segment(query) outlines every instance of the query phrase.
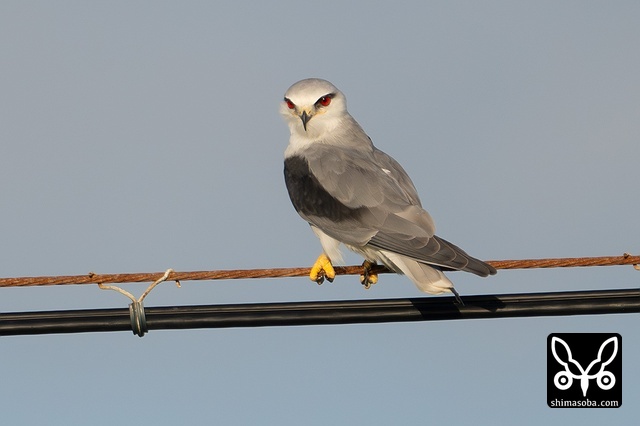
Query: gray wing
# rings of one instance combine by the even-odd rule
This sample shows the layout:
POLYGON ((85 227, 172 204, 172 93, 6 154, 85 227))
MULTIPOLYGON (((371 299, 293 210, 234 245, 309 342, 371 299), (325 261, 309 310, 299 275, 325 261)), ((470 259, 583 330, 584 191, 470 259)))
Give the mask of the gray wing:
POLYGON ((420 262, 436 265, 444 269, 461 269, 481 275, 486 275, 491 272, 484 263, 473 258, 457 247, 434 235, 435 227, 432 218, 421 206, 417 191, 404 169, 392 158, 378 149, 354 149, 333 147, 322 144, 316 144, 304 151, 304 156, 293 156, 285 159, 285 180, 294 207, 303 218, 330 236, 346 244, 358 247, 369 246, 407 256, 420 262))

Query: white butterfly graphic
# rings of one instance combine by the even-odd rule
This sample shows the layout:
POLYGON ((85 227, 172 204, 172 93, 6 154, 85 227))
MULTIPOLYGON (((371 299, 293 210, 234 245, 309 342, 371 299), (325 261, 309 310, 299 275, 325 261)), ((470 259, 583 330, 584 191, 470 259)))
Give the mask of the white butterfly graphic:
POLYGON ((604 370, 614 359, 618 351, 618 340, 616 336, 610 338, 603 342, 599 349, 597 357, 585 370, 573 357, 572 353, 566 342, 559 338, 554 336, 551 343, 552 352, 557 362, 563 366, 564 370, 557 373, 554 378, 554 383, 557 388, 561 390, 565 390, 571 387, 573 383, 573 379, 579 379, 584 398, 585 397, 589 386, 590 379, 595 379, 601 390, 609 390, 615 385, 616 381, 614 374, 604 370), (605 362, 602 361, 602 357, 605 347, 610 344, 613 344, 613 352, 609 359, 605 362), (567 361, 563 361, 556 350, 558 344, 563 346, 568 357, 567 361), (570 371, 569 363, 575 365, 581 374, 575 374, 570 371), (599 368, 597 372, 590 374, 592 369, 599 364, 599 368))

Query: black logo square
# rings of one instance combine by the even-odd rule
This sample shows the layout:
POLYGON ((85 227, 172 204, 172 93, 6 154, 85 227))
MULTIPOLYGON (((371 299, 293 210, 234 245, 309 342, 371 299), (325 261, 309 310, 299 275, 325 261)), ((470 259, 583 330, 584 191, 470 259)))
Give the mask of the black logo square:
POLYGON ((622 405, 622 337, 616 333, 553 333, 548 336, 547 343, 547 403, 550 408, 616 408, 622 405))

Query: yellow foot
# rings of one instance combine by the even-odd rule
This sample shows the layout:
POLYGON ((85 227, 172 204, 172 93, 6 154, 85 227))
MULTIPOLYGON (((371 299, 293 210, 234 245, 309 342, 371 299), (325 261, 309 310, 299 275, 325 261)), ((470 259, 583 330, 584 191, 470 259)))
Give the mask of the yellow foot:
POLYGON ((309 277, 319 285, 323 283, 325 278, 332 283, 335 277, 335 272, 330 260, 325 254, 319 256, 311 269, 309 277))
POLYGON ((360 282, 364 285, 365 289, 370 289, 370 287, 378 282, 378 274, 370 272, 372 267, 376 266, 376 263, 365 260, 362 265, 364 270, 362 275, 360 275, 360 282))

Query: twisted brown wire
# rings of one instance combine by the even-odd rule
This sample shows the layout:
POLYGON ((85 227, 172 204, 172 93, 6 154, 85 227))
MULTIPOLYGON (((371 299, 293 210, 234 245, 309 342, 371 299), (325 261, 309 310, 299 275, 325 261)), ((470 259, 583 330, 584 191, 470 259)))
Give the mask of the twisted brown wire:
MULTIPOLYGON (((59 285, 95 284, 124 283, 153 282, 162 276, 164 272, 156 272, 152 273, 89 274, 83 275, 0 278, 0 287, 17 287, 59 285)), ((606 266, 633 265, 638 269, 640 262, 640 256, 634 256, 626 253, 620 256, 534 259, 514 260, 498 260, 486 262, 498 269, 518 269, 541 268, 606 266)), ((215 280, 268 278, 296 277, 307 276, 311 269, 307 267, 281 268, 230 270, 197 271, 185 272, 171 272, 166 281, 215 280)), ((362 266, 348 266, 344 267, 335 267, 336 275, 357 275, 362 273, 362 266)), ((389 272, 384 266, 376 266, 371 271, 377 273, 384 273, 389 272)))

